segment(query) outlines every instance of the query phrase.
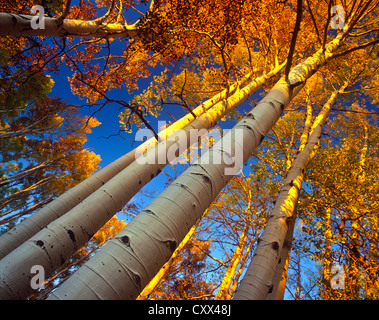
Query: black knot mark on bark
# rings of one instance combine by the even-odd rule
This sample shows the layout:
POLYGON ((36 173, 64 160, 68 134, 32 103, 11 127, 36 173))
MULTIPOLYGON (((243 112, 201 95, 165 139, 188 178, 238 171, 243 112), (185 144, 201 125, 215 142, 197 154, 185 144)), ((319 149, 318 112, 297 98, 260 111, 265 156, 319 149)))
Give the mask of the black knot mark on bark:
POLYGON ((211 184, 211 179, 207 176, 201 173, 192 173, 197 176, 201 176, 201 177, 203 181, 204 182, 208 184, 211 184))
POLYGON ((38 240, 35 242, 37 246, 43 247, 44 246, 44 242, 42 240, 38 240))
POLYGON ((148 209, 147 209, 142 212, 145 212, 146 214, 150 214, 151 215, 156 216, 156 215, 152 210, 148 209))
POLYGON ((202 175, 202 179, 205 183, 210 184, 211 184, 211 181, 209 177, 204 175, 202 175))
POLYGON ((130 245, 130 238, 127 236, 122 236, 120 239, 121 243, 122 243, 127 246, 129 247, 130 245))
POLYGON ((73 231, 71 230, 67 230, 67 232, 72 242, 76 242, 75 235, 73 231))
POLYGON ((273 287, 274 287, 272 283, 269 288, 268 293, 272 293, 273 291, 273 287))
POLYGON ((291 187, 294 186, 293 180, 291 180, 291 182, 289 184, 291 187))
POLYGON ((136 284, 140 287, 141 287, 141 277, 137 274, 133 274, 134 280, 136 284))
POLYGON ((16 17, 12 15, 11 19, 15 26, 17 23, 17 18, 16 17))
POLYGON ((177 246, 177 242, 173 240, 169 240, 167 241, 166 242, 166 243, 169 248, 171 252, 174 252, 177 246))
POLYGON ((273 250, 274 249, 276 251, 280 250, 279 249, 279 243, 275 241, 276 242, 272 242, 271 246, 273 250))
POLYGON ((254 115, 250 113, 248 114, 243 118, 248 119, 255 119, 254 115))

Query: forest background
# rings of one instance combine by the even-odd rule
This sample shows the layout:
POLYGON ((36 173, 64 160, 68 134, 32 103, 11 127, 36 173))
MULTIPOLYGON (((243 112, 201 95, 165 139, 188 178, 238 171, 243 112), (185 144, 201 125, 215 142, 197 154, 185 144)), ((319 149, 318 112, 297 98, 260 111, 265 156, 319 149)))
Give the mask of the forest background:
MULTIPOLYGON (((130 35, 114 39, 93 33, 78 39, 56 33, 56 37, 37 38, 30 35, 10 35, 1 37, 1 161, 1 227, 4 234, 70 188, 136 147, 135 134, 139 128, 150 128, 153 140, 159 131, 158 120, 164 120, 170 125, 182 117, 199 118, 194 109, 226 88, 226 97, 233 97, 236 93, 250 81, 262 82, 239 103, 223 114, 219 111, 212 124, 221 129, 229 129, 249 115, 283 75, 288 84, 291 67, 299 66, 343 32, 348 34, 308 81, 291 82, 289 88, 297 91, 273 128, 269 127, 264 139, 237 175, 226 185, 180 242, 176 242, 168 261, 140 295, 138 299, 229 299, 233 297, 260 243, 266 241, 262 233, 282 196, 293 197, 280 256, 276 258, 277 280, 270 279, 264 298, 284 297, 290 299, 376 299, 378 295, 378 126, 378 21, 376 1, 341 1, 348 28, 332 28, 335 18, 330 13, 335 1, 295 1, 227 2, 175 1, 146 3, 110 1, 39 1, 49 17, 61 14, 64 18, 90 20, 101 17, 97 24, 126 21, 129 25, 145 15, 140 23, 148 32, 138 36, 130 35), (299 155, 306 157, 297 173, 292 172, 299 155), (296 185, 300 194, 293 196, 287 188, 296 185)), ((31 299, 44 299, 83 265, 168 186, 190 166, 184 159, 179 163, 168 166, 148 178, 150 182, 135 195, 97 232, 80 246, 44 284, 45 289, 29 292, 31 299)), ((32 4, 27 1, 1 1, 0 11, 29 14, 32 4)))

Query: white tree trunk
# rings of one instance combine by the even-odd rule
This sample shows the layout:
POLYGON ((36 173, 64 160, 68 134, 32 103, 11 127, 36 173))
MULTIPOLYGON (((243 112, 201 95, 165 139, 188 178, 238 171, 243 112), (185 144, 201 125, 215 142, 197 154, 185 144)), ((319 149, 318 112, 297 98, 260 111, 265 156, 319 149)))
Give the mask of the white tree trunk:
POLYGON ((335 102, 340 93, 345 89, 346 85, 339 91, 334 91, 330 98, 323 107, 313 124, 310 132, 308 141, 305 145, 303 150, 297 155, 292 164, 285 181, 276 201, 275 206, 264 231, 259 241, 251 262, 236 292, 234 299, 247 300, 258 300, 265 299, 268 293, 273 291, 273 280, 288 229, 288 226, 294 217, 295 209, 299 196, 305 171, 308 164, 314 157, 319 145, 321 136, 322 128, 328 117, 330 109, 335 102))
POLYGON ((241 166, 260 143, 279 118, 285 108, 302 87, 307 79, 319 69, 339 46, 344 34, 340 34, 324 50, 320 50, 293 69, 289 75, 289 84, 281 79, 259 104, 203 156, 197 164, 191 166, 182 174, 112 240, 50 296, 51 299, 135 299, 142 290, 168 260, 177 246, 226 184, 233 176, 225 174, 226 169, 230 169, 230 162, 222 160, 219 164, 212 160, 219 160, 221 155, 234 159, 236 167, 241 166))
MULTIPOLYGON (((279 259, 273 279, 273 284, 271 292, 268 293, 266 300, 283 300, 284 296, 287 279, 289 261, 293 238, 293 233, 296 220, 297 206, 295 206, 294 218, 290 221, 279 259)), ((309 138, 309 133, 312 127, 313 113, 312 106, 310 102, 307 97, 307 114, 305 122, 303 131, 300 137, 300 145, 298 151, 299 152, 303 151, 307 142, 309 138)), ((292 162, 290 161, 286 166, 286 175, 291 168, 292 162)))
POLYGON ((62 20, 55 18, 44 17, 44 26, 40 28, 32 28, 32 21, 38 16, 28 15, 23 15, 8 13, 0 13, 0 36, 26 37, 31 36, 60 37, 72 37, 83 36, 95 38, 102 38, 106 37, 117 38, 128 38, 139 39, 139 29, 134 25, 127 25, 118 23, 108 24, 98 23, 94 21, 89 21, 66 19, 62 20))
POLYGON ((266 300, 283 300, 284 297, 288 271, 289 261, 292 244, 293 238, 293 233, 296 219, 292 219, 289 224, 288 228, 279 260, 276 269, 276 271, 273 278, 273 282, 272 291, 266 296, 266 300))
POLYGON ((251 153, 259 144, 281 114, 283 109, 288 102, 289 92, 285 82, 281 81, 251 113, 237 124, 221 141, 228 139, 233 142, 231 147, 224 147, 222 142, 217 143, 200 159, 199 163, 191 166, 165 190, 125 228, 111 241, 59 288, 52 294, 51 298, 66 299, 135 299, 141 291, 170 257, 174 250, 232 176, 224 173, 230 165, 224 161, 219 164, 214 164, 215 159, 219 160, 219 154, 237 158, 236 149, 241 152, 242 147, 240 143, 241 139, 246 147, 243 151, 243 158, 237 166, 241 166, 251 153), (236 129, 241 129, 242 135, 236 136, 236 129), (202 161, 204 157, 208 161, 202 161))
MULTIPOLYGON (((66 192, 31 216, 23 221, 0 237, 0 260, 20 245, 40 231, 50 223, 69 211, 132 163, 136 159, 136 154, 155 147, 158 143, 155 138, 151 138, 127 154, 121 157, 93 175, 66 192)), ((241 86, 247 83, 253 74, 249 73, 239 81, 230 86, 228 90, 226 89, 204 102, 192 111, 192 114, 187 114, 167 128, 158 133, 159 139, 164 140, 171 136, 194 120, 193 115, 198 117, 222 100, 227 98, 227 94, 231 94, 241 86)), ((276 68, 273 72, 267 75, 269 77, 274 75, 280 70, 276 68)))
POLYGON ((192 130, 208 129, 213 127, 215 123, 248 98, 265 83, 270 76, 278 72, 285 65, 281 65, 268 75, 259 77, 241 89, 237 88, 235 93, 226 100, 222 100, 180 131, 172 136, 170 140, 161 142, 154 148, 149 150, 142 156, 149 160, 145 165, 136 160, 126 168, 64 215, 52 222, 45 228, 36 234, 1 260, 0 261, 0 299, 19 299, 27 297, 31 292, 30 282, 31 276, 30 271, 33 265, 44 266, 46 278, 77 250, 81 247, 148 182, 153 178, 164 168, 167 163, 168 150, 183 148, 176 141, 177 136, 180 142, 185 142, 186 149, 189 144, 192 130))

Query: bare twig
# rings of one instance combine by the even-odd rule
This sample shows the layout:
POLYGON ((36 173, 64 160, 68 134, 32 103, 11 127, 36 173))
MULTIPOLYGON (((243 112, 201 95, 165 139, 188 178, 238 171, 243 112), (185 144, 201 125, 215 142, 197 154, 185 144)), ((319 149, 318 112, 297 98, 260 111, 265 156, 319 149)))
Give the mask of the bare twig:
POLYGON ((288 78, 290 71, 291 66, 294 52, 296 43, 297 35, 300 29, 301 20, 302 20, 303 5, 303 1, 301 0, 297 0, 297 12, 296 21, 291 41, 291 43, 288 55, 286 68, 285 71, 285 77, 287 82, 288 82, 288 78))
POLYGON ((337 53, 335 54, 331 57, 332 59, 337 58, 352 52, 360 49, 364 49, 365 48, 376 44, 379 43, 379 39, 377 39, 361 45, 348 49, 340 53, 337 53))
POLYGON ((326 24, 324 29, 324 33, 322 47, 325 52, 325 48, 327 39, 327 35, 329 27, 330 22, 332 17, 331 18, 331 14, 332 4, 333 0, 329 0, 328 7, 328 16, 326 24))
POLYGON ((306 0, 307 2, 307 4, 311 18, 314 25, 317 37, 320 45, 322 45, 322 43, 319 32, 315 18, 312 11, 308 0, 306 0))
POLYGON ((111 14, 115 6, 115 4, 116 0, 112 0, 112 1, 111 5, 109 9, 105 14, 105 15, 99 18, 94 20, 93 22, 98 25, 102 24, 111 14))

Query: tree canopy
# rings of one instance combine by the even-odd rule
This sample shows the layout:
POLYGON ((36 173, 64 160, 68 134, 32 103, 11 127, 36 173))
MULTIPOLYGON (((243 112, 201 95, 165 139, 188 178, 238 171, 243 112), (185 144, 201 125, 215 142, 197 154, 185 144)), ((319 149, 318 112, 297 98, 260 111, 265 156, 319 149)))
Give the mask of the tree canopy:
POLYGON ((379 76, 378 43, 379 21, 377 0, 206 1, 202 0, 72 0, 0 1, 0 227, 0 299, 217 299, 377 299, 379 294, 378 263, 378 126, 379 76), (119 127, 103 135, 119 135, 134 142, 124 156, 100 170, 101 156, 85 147, 93 128, 102 128, 99 111, 119 109, 119 127), (30 287, 32 275, 29 270, 38 261, 45 271, 45 287, 37 290, 30 287), (66 75, 72 95, 80 99, 82 105, 73 104, 70 97, 61 96, 53 79, 66 75), (140 130, 144 130, 144 139, 138 139, 140 130), (180 161, 167 165, 180 156, 180 161))

